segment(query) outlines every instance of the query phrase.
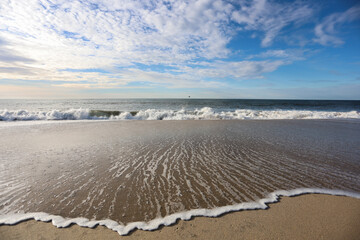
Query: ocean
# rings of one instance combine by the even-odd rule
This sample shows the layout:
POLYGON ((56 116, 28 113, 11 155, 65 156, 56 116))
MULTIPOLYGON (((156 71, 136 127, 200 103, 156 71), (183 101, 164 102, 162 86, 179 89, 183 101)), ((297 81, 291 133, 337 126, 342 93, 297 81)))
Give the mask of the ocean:
POLYGON ((245 99, 241 100, 235 99, 88 99, 74 100, 68 99, 66 100, 0 100, 0 121, 65 120, 135 120, 189 120, 212 119, 309 119, 360 118, 360 101, 308 100, 253 100, 245 99))
POLYGON ((101 224, 123 235, 135 229, 154 230, 160 226, 173 224, 179 219, 189 220, 194 216, 218 216, 231 211, 267 208, 267 203, 276 202, 280 196, 290 196, 308 193, 322 193, 360 198, 360 101, 253 100, 159 99, 116 99, 94 100, 0 100, 0 224, 12 224, 28 219, 51 221, 55 226, 64 227, 74 223, 88 228, 101 224))

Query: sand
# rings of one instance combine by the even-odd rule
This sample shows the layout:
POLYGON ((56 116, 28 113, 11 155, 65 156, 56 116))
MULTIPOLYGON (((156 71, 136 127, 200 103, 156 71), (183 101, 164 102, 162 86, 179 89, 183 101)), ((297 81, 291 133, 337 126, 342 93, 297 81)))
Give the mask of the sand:
POLYGON ((1 129, 0 148, 0 216, 16 211, 27 212, 43 212, 70 218, 83 217, 90 219, 111 219, 123 224, 139 221, 149 221, 155 218, 190 209, 212 208, 253 201, 265 197, 270 193, 279 189, 315 188, 328 189, 339 189, 352 192, 360 192, 360 167, 358 163, 360 152, 360 123, 318 120, 254 121, 105 121, 62 123, 12 127, 1 129))
POLYGON ((4 225, 0 226, 0 239, 121 239, 129 240, 134 239, 214 239, 343 239, 359 239, 360 235, 360 200, 348 197, 317 194, 309 194, 295 197, 283 197, 279 203, 270 204, 270 208, 266 210, 259 210, 243 211, 226 214, 217 218, 213 218, 197 217, 190 221, 180 221, 176 224, 150 232, 139 230, 134 231, 128 236, 120 236, 115 232, 104 227, 99 226, 94 229, 84 228, 74 225, 70 227, 61 229, 55 227, 50 223, 37 222, 33 220, 27 221, 11 226, 4 225))

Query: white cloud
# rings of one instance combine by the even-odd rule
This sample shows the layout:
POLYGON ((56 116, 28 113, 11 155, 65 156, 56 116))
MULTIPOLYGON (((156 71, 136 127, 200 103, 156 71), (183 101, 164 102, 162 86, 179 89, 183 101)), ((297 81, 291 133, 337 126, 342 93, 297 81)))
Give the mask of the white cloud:
POLYGON ((0 67, 1 77, 9 79, 65 81, 68 87, 77 87, 82 84, 86 87, 108 88, 125 86, 128 82, 143 81, 170 87, 191 87, 195 86, 208 87, 221 86, 219 80, 205 81, 204 78, 219 79, 229 77, 239 79, 261 78, 264 73, 274 71, 281 65, 288 64, 290 60, 234 61, 219 61, 231 55, 227 45, 235 34, 242 31, 252 30, 264 32, 262 46, 269 46, 285 27, 291 24, 299 24, 312 14, 311 8, 300 2, 280 4, 260 0, 251 2, 246 0, 237 1, 211 0, 184 1, 176 0, 166 1, 138 1, 94 0, 73 1, 63 0, 2 0, 0 6, 0 67), (165 67, 173 66, 172 70, 157 71, 136 69, 136 63, 161 65, 165 67), (66 69, 90 69, 107 69, 107 74, 96 72, 76 72, 62 71, 66 69), (197 67, 194 61, 200 61, 201 67, 197 67), (86 83, 76 83, 84 80, 86 83))
POLYGON ((90 65, 96 67, 115 64, 120 65, 129 65, 133 62, 168 64, 174 62, 182 62, 197 57, 211 58, 218 57, 224 57, 228 52, 226 45, 229 39, 226 35, 231 5, 218 1, 196 1, 189 3, 178 1, 171 2, 171 8, 167 8, 162 2, 156 2, 149 6, 140 2, 132 2, 106 1, 53 1, 53 5, 48 1, 8 1, 1 4, 0 19, 4 28, 1 35, 25 55, 34 58, 48 67, 63 68, 71 64, 73 68, 85 68, 90 65))
POLYGON ((340 45, 344 43, 344 42, 341 38, 337 36, 337 28, 340 28, 341 25, 345 23, 351 22, 355 20, 360 18, 360 5, 356 5, 348 9, 347 11, 339 13, 335 13, 328 16, 320 23, 315 27, 315 33, 316 37, 314 41, 322 45, 340 45))
POLYGON ((282 60, 278 60, 270 61, 266 60, 264 61, 240 61, 234 62, 216 61, 212 63, 207 63, 204 67, 200 68, 193 68, 188 70, 190 75, 202 78, 211 78, 218 79, 230 77, 241 80, 263 78, 263 74, 274 71, 281 66, 290 63, 282 60))
POLYGON ((311 51, 307 49, 274 49, 272 50, 268 50, 259 54, 249 56, 248 59, 252 59, 256 58, 265 59, 271 58, 271 59, 275 58, 276 59, 280 59, 292 62, 293 61, 304 60, 305 58, 305 54, 311 51))
POLYGON ((313 13, 311 6, 304 4, 300 1, 296 1, 292 3, 288 3, 280 4, 273 1, 261 0, 257 0, 253 1, 239 1, 240 9, 232 13, 232 19, 238 23, 244 25, 245 30, 252 30, 265 32, 261 44, 263 47, 267 47, 271 45, 275 38, 279 36, 283 28, 292 24, 299 24, 309 20, 313 13))

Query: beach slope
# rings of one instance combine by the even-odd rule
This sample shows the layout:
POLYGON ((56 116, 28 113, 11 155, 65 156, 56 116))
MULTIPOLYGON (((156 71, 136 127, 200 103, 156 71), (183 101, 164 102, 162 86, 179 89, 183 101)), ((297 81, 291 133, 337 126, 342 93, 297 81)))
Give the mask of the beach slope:
POLYGON ((83 228, 76 225, 66 228, 56 228, 50 223, 39 222, 32 220, 20 223, 14 226, 0 225, 0 239, 114 239, 124 239, 128 240, 135 239, 215 239, 357 239, 360 235, 360 200, 355 198, 339 196, 334 196, 319 194, 307 194, 302 196, 292 197, 282 197, 279 203, 270 204, 270 208, 266 210, 257 210, 243 211, 226 214, 222 217, 214 218, 197 217, 190 221, 180 221, 175 225, 150 232, 139 230, 134 231, 128 236, 120 236, 115 232, 101 226, 96 227, 95 229, 83 228))

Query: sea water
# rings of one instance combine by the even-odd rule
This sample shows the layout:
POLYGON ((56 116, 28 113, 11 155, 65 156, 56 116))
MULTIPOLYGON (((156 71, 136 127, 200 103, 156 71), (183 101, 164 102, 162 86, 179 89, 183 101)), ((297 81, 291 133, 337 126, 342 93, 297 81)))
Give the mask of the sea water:
POLYGON ((124 120, 128 119, 137 120, 185 120, 218 119, 324 119, 345 118, 360 119, 360 101, 308 100, 258 100, 216 99, 90 99, 74 100, 68 99, 66 100, 0 100, 0 121, 63 120, 124 120))

